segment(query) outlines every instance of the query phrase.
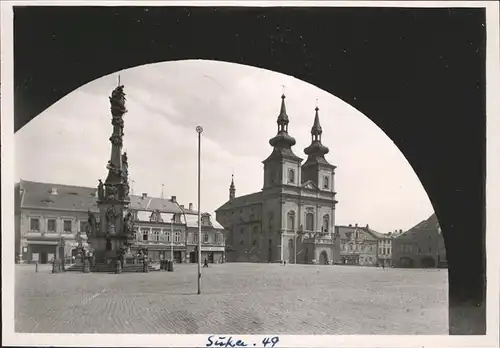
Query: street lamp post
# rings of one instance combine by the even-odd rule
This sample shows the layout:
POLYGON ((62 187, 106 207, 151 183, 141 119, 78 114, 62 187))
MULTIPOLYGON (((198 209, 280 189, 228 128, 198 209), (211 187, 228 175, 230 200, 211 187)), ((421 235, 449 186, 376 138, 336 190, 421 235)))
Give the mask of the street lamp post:
POLYGON ((171 248, 171 254, 170 261, 173 262, 173 253, 174 249, 173 238, 174 238, 173 231, 173 223, 175 216, 175 212, 171 220, 170 226, 170 230, 171 248))
POLYGON ((201 236, 201 209, 200 205, 201 205, 200 201, 201 193, 200 195, 201 189, 201 133, 203 132, 203 128, 197 125, 196 130, 198 134, 198 261, 198 292, 196 293, 201 294, 201 236))

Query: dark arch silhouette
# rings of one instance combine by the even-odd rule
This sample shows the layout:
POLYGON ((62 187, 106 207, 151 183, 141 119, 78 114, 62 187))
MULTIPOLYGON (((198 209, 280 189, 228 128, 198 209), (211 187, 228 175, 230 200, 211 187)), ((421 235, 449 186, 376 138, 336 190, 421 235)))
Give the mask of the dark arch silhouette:
POLYGON ((485 327, 485 61, 485 10, 481 8, 470 9, 352 8, 248 8, 174 7, 170 8, 94 7, 16 7, 14 13, 15 131, 63 96, 87 82, 118 70, 154 62, 187 59, 204 59, 226 61, 260 67, 294 76, 333 94, 356 108, 372 120, 394 141, 413 167, 429 196, 440 222, 446 245, 449 268, 450 334, 485 334, 485 327))

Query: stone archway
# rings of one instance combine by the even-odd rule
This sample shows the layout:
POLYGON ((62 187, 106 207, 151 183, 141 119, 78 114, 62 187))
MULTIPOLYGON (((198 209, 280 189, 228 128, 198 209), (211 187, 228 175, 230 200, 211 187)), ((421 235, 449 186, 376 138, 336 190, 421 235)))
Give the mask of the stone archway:
POLYGON ((328 265, 329 263, 328 255, 327 255, 326 251, 322 251, 319 256, 319 264, 322 265, 328 265))
POLYGON ((422 268, 432 268, 436 267, 436 263, 434 258, 429 256, 425 257, 423 257, 420 262, 422 268))
POLYGON ((405 268, 413 268, 414 266, 414 262, 412 258, 408 257, 401 257, 399 261, 399 263, 400 267, 405 268))

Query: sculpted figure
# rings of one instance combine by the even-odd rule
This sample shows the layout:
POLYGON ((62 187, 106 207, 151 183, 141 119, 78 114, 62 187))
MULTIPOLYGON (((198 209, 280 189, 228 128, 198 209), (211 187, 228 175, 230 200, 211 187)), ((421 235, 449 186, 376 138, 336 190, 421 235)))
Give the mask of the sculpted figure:
POLYGON ((91 235, 91 234, 95 233, 96 229, 96 219, 94 215, 89 210, 88 213, 88 227, 86 233, 87 231, 87 236, 91 235))
POLYGON ((123 91, 124 86, 120 85, 114 89, 110 98, 109 97, 110 101, 112 114, 117 116, 123 114, 127 111, 125 107, 125 94, 123 91))
POLYGON ((99 179, 98 190, 98 198, 99 200, 103 200, 104 198, 104 187, 101 179, 99 179))

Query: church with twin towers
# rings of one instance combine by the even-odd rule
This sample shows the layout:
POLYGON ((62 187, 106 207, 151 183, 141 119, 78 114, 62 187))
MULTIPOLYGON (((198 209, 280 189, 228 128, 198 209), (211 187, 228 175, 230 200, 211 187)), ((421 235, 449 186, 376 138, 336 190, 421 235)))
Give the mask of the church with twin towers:
POLYGON ((280 262, 308 264, 331 264, 340 261, 340 241, 335 232, 335 209, 337 204, 334 180, 336 166, 329 163, 324 156, 330 151, 322 142, 323 131, 320 124, 318 107, 316 107, 311 130, 311 143, 304 151, 308 158, 305 162, 293 152, 292 148, 297 142, 288 132, 289 120, 286 109, 285 95, 282 95, 281 107, 277 120, 277 134, 269 140, 273 152, 264 160, 264 181, 261 191, 241 196, 236 196, 236 186, 233 177, 229 189, 229 200, 216 210, 216 220, 227 230, 226 243, 226 261, 231 262, 280 262))

